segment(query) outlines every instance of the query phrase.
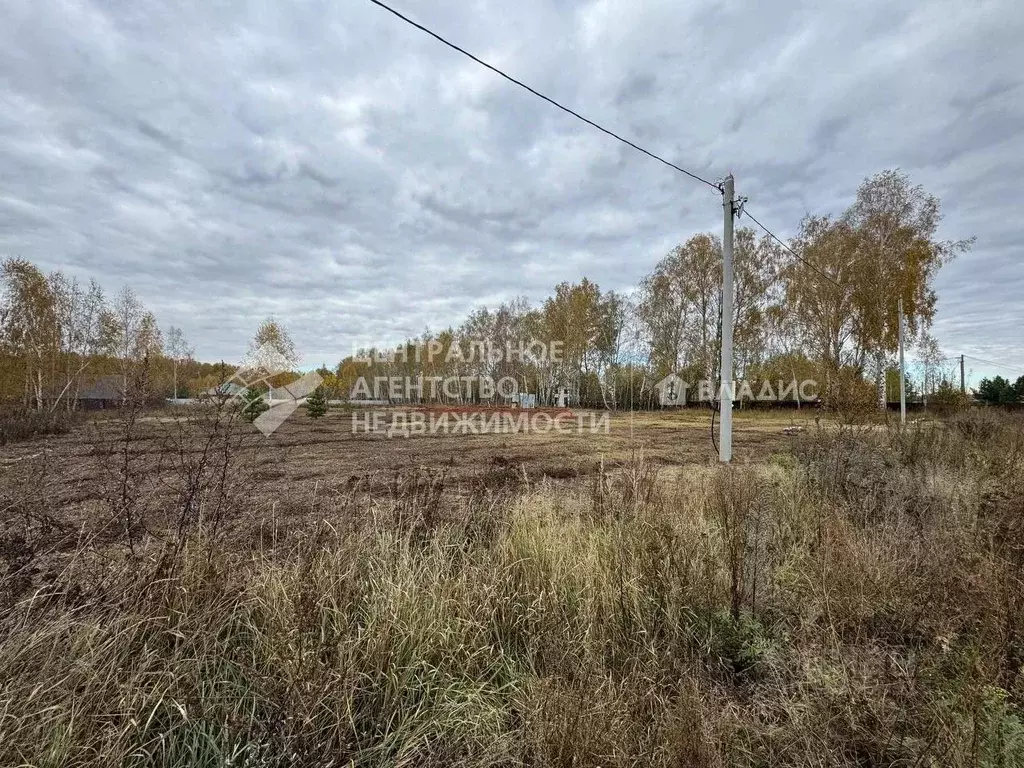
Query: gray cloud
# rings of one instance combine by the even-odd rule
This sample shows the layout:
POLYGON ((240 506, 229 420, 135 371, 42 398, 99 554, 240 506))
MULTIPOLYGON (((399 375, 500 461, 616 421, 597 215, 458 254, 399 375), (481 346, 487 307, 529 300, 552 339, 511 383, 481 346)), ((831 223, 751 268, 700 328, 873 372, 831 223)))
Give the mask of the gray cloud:
MULTIPOLYGON (((357 340, 401 336, 459 321, 470 309, 521 294, 539 300, 556 282, 588 276, 607 289, 632 287, 675 242, 720 223, 716 194, 595 132, 397 21, 370 3, 196 4, 182 8, 149 0, 128 2, 8 0, 0 34, 0 254, 18 254, 83 277, 96 276, 111 293, 129 281, 166 325, 182 325, 204 359, 236 359, 262 317, 273 312, 289 326, 308 363, 333 362, 357 340)), ((787 237, 806 213, 838 212, 847 205, 863 176, 897 165, 944 200, 943 238, 979 237, 973 252, 941 271, 936 335, 949 353, 969 352, 1024 369, 1017 195, 1024 166, 1023 13, 1011 0, 972 3, 871 0, 857 5, 613 0, 452 3, 404 0, 400 8, 540 89, 701 175, 716 178, 731 170, 757 216, 787 237)))

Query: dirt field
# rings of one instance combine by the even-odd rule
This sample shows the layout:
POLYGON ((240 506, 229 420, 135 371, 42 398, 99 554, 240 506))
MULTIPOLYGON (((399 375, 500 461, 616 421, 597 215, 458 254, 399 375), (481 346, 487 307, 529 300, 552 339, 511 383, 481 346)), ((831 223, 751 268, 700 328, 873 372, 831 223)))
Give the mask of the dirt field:
MULTIPOLYGON (((385 486, 395 477, 425 470, 444 473, 450 485, 477 481, 490 485, 547 478, 554 482, 574 483, 604 468, 611 471, 638 451, 650 462, 665 469, 712 463, 718 458, 711 441, 711 411, 699 410, 659 413, 611 414, 608 431, 589 431, 591 412, 581 412, 585 426, 582 433, 446 434, 395 436, 353 430, 353 412, 332 409, 324 419, 312 420, 301 409, 267 438, 249 424, 237 424, 237 431, 251 457, 261 500, 286 504, 309 494, 358 485, 385 486)), ((123 421, 104 413, 90 418, 71 434, 41 438, 0 448, 0 487, 9 491, 27 481, 30 472, 49 474, 50 498, 72 508, 97 496, 99 476, 115 468, 122 447, 123 421)), ((759 462, 774 453, 787 451, 802 435, 785 435, 782 429, 793 425, 814 428, 813 412, 735 412, 734 457, 738 463, 759 462)), ((193 430, 189 450, 196 450, 204 427, 181 413, 140 416, 131 451, 135 461, 142 461, 153 473, 172 472, 183 446, 182 431, 193 430)), ((384 412, 384 423, 390 423, 391 414, 384 412)))

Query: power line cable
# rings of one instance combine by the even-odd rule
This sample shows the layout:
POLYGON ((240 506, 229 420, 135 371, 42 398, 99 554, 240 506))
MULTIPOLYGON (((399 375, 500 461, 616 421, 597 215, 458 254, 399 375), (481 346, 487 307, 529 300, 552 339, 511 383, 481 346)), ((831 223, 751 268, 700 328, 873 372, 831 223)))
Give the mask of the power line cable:
MULTIPOLYGON (((480 58, 425 26, 417 22, 380 0, 368 0, 413 27, 419 30, 491 71, 552 105, 624 144, 673 169, 720 192, 724 191, 722 185, 700 176, 646 149, 556 101, 480 58)), ((802 263, 838 287, 842 287, 834 279, 803 258, 747 211, 744 211, 759 227, 802 263)))
POLYGON ((545 101, 632 148, 695 180, 703 183, 721 192, 722 188, 719 184, 704 178, 671 162, 602 126, 547 96, 455 44, 425 26, 414 21, 380 0, 370 0, 370 2, 382 8, 408 24, 431 36, 440 42, 545 101))
POLYGON ((766 227, 743 206, 742 212, 746 215, 769 236, 773 239, 800 262, 811 269, 816 272, 837 287, 842 287, 839 283, 823 271, 799 255, 798 253, 766 227))
POLYGON ((1021 370, 1004 364, 976 357, 972 355, 964 354, 964 357, 975 361, 1012 371, 1019 374, 1023 374, 1021 370))

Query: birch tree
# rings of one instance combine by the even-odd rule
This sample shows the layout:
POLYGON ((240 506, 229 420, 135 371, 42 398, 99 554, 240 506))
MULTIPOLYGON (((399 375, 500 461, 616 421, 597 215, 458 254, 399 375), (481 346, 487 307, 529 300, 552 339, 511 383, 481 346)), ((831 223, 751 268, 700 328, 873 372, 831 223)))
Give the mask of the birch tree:
POLYGON ((147 360, 162 351, 162 336, 153 313, 147 310, 133 290, 125 285, 116 296, 112 305, 103 315, 103 335, 106 348, 118 361, 121 370, 122 384, 122 395, 125 399, 139 393, 133 391, 136 375, 147 360))
POLYGON ((929 327, 934 316, 937 297, 933 285, 937 271, 958 254, 968 250, 974 240, 944 241, 935 238, 941 220, 939 200, 918 185, 913 185, 907 175, 897 170, 887 170, 864 180, 858 190, 855 202, 846 212, 844 220, 855 233, 856 269, 852 297, 855 313, 855 326, 858 342, 873 362, 879 407, 885 409, 885 370, 898 345, 898 302, 902 298, 909 336, 914 336, 929 327))
POLYGON ((166 344, 166 353, 170 358, 172 362, 173 394, 174 400, 178 399, 178 384, 177 372, 179 364, 191 358, 195 351, 190 347, 180 327, 172 326, 168 330, 166 344))
POLYGON ((51 412, 63 402, 68 410, 73 410, 77 403, 78 390, 82 375, 103 351, 103 327, 104 297, 102 289, 95 280, 90 280, 88 288, 82 288, 77 279, 68 277, 58 270, 49 275, 48 282, 54 298, 55 310, 59 332, 59 354, 63 361, 63 384, 57 383, 61 388, 51 405, 51 412))
POLYGON ((24 367, 24 404, 41 410, 44 406, 48 375, 56 365, 60 344, 60 334, 55 297, 45 276, 34 264, 22 258, 9 258, 0 265, 0 276, 3 280, 3 296, 0 305, 0 337, 9 354, 22 360, 24 367))
MULTIPOLYGON (((847 364, 859 369, 863 366, 863 353, 856 346, 855 314, 852 299, 856 279, 855 268, 856 250, 853 230, 847 222, 834 220, 828 216, 808 216, 802 221, 799 234, 792 242, 792 249, 801 255, 802 261, 788 259, 782 269, 785 303, 778 311, 778 325, 789 332, 809 357, 819 362, 824 376, 824 396, 828 403, 833 397, 839 371, 847 364)), ((796 351, 792 346, 787 352, 792 353, 796 351)))

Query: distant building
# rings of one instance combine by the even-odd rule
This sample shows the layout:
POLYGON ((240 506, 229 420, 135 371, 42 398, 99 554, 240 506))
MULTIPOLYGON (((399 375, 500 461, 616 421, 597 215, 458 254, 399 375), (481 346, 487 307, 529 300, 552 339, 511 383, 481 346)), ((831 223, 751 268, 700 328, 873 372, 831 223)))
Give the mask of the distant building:
POLYGON ((207 398, 213 398, 222 397, 229 398, 238 396, 245 391, 245 387, 231 382, 226 382, 214 387, 212 387, 203 392, 201 396, 207 398))
POLYGON ((297 398, 296 393, 300 388, 294 387, 295 382, 286 386, 278 387, 270 387, 266 397, 270 403, 295 401, 300 403, 305 401, 305 396, 300 394, 297 398))
POLYGON ((79 406, 88 409, 103 409, 120 407, 124 401, 124 381, 121 375, 104 375, 92 378, 78 391, 77 400, 79 406))

